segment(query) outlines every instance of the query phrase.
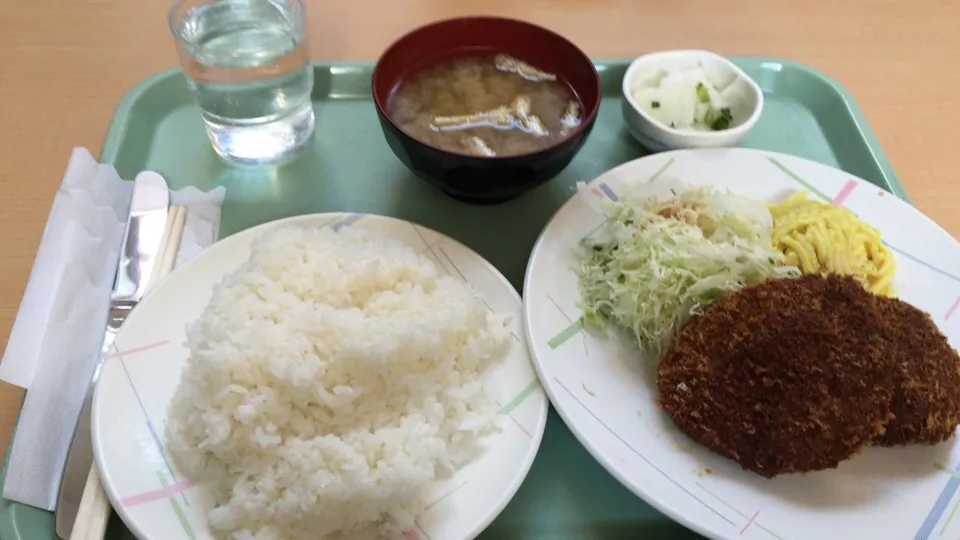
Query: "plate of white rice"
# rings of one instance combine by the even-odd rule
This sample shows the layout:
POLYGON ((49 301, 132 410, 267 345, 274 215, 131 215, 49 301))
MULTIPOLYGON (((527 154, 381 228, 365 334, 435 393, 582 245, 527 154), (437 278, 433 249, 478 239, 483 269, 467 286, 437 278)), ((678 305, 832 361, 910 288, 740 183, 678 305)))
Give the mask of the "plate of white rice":
POLYGON ((511 500, 532 465, 544 431, 548 403, 530 359, 522 326, 520 297, 506 279, 481 256, 447 236, 407 221, 362 214, 319 214, 276 221, 230 236, 207 249, 159 283, 127 319, 103 368, 92 406, 93 449, 104 490, 127 527, 141 540, 394 540, 467 540, 481 533, 511 500))

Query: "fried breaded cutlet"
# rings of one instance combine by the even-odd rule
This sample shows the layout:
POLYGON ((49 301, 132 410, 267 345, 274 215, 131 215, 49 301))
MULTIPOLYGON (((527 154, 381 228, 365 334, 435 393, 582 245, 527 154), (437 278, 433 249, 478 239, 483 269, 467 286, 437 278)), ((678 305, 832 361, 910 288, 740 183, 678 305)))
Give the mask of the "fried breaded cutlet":
POLYGON ((885 433, 875 438, 874 444, 886 446, 912 444, 936 444, 949 439, 960 421, 960 358, 927 313, 899 299, 878 296, 876 300, 878 313, 884 322, 883 334, 888 344, 888 354, 895 359, 894 378, 894 393, 891 408, 894 418, 887 424, 885 433))
POLYGON ((891 416, 894 361, 885 349, 874 296, 851 277, 805 275, 795 278, 771 280, 744 289, 710 306, 700 315, 689 320, 660 360, 657 379, 660 403, 682 432, 715 452, 738 462, 742 467, 767 477, 836 467, 882 433, 891 416))

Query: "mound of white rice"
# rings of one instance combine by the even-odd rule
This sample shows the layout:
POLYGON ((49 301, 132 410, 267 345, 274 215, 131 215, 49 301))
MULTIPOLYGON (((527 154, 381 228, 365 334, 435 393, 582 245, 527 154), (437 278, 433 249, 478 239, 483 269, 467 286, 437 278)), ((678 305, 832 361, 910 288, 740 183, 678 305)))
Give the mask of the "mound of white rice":
POLYGON ((435 262, 397 241, 377 238, 357 227, 334 231, 291 227, 275 230, 254 244, 250 260, 216 287, 210 304, 188 331, 189 359, 167 414, 166 437, 169 450, 182 473, 212 488, 216 505, 208 514, 216 536, 240 540, 318 540, 328 535, 376 525, 385 536, 407 529, 423 508, 425 489, 483 451, 478 437, 496 428, 496 408, 482 388, 481 375, 501 355, 510 335, 503 317, 490 313, 467 285, 449 276, 439 276, 435 262))

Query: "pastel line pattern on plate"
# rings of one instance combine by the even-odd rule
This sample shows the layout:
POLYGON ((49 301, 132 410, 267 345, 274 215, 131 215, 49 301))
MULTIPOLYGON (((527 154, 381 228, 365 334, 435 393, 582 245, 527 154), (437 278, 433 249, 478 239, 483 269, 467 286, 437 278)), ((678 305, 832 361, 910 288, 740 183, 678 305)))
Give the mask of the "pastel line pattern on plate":
POLYGON ((754 522, 759 514, 759 510, 754 513, 754 514, 748 521, 741 530, 739 534, 740 535, 742 536, 749 528, 754 522))
MULTIPOLYGON (((434 249, 436 245, 440 243, 442 240, 442 238, 438 238, 433 244, 427 245, 419 251, 420 254, 424 254, 429 252, 433 254, 432 250, 434 249)), ((422 235, 420 239, 423 239, 422 235)), ((414 229, 416 230, 415 226, 414 229)), ((419 230, 418 233, 419 235, 419 230)))
POLYGON ((747 520, 747 524, 740 532, 741 536, 747 529, 747 525, 752 524, 772 537, 777 540, 784 540, 757 521, 756 519, 759 515, 759 510, 757 510, 752 518, 729 503, 715 494, 700 483, 696 481, 695 485, 720 503, 739 515, 745 520, 747 520))
MULTIPOLYGON (((510 412, 522 403, 535 389, 540 384, 536 380, 526 386, 518 395, 507 402, 507 405, 502 405, 498 402, 498 407, 500 407, 500 413, 505 415, 528 437, 532 438, 531 434, 510 412), (505 413, 503 409, 507 409, 505 413)), ((435 243, 433 247, 429 245, 422 233, 416 225, 412 224, 414 230, 424 244, 440 265, 447 273, 452 275, 447 269, 434 250, 438 251, 449 264, 464 283, 469 285, 469 281, 453 260, 441 246, 439 241, 435 243)), ((479 298, 490 312, 494 312, 491 306, 482 298, 479 298)), ((519 336, 511 330, 511 335, 515 341, 520 342, 519 336)))
POLYGON ((848 180, 844 186, 832 200, 831 203, 840 207, 846 199, 852 192, 857 186, 857 182, 853 180, 848 180))
POLYGON ((958 467, 958 470, 953 470, 944 465, 940 463, 934 463, 933 467, 937 470, 941 471, 949 476, 954 477, 960 479, 960 467, 958 467))
POLYGON ((960 504, 960 498, 954 504, 947 518, 942 526, 940 531, 939 536, 943 536, 947 528, 952 521, 955 515, 960 504))
POLYGON ((892 245, 883 240, 883 244, 896 253, 913 261, 930 270, 955 281, 960 282, 960 277, 930 264, 892 245))
POLYGON ((465 479, 456 486, 428 504, 424 508, 424 512, 428 511, 435 506, 441 502, 447 499, 456 493, 468 483, 465 479))
POLYGON ((599 183, 598 187, 610 200, 614 202, 618 202, 619 198, 613 190, 605 183, 599 183))
MULTIPOLYGON (((421 517, 433 507, 452 496, 465 486, 468 482, 465 480, 452 489, 425 506, 423 512, 421 513, 421 517)), ((422 535, 426 540, 432 540, 418 520, 414 520, 414 524, 418 530, 411 529, 403 532, 401 538, 405 540, 408 538, 419 539, 418 533, 422 535)), ((381 536, 378 540, 391 540, 381 536)))
POLYGON ((429 534, 425 531, 421 524, 416 520, 414 520, 414 523, 425 540, 432 540, 432 539, 429 534))
MULTIPOLYGON (((457 266, 457 263, 454 262, 440 244, 440 241, 433 245, 447 261, 463 282, 470 286, 470 283, 457 266)), ((494 313, 493 308, 483 298, 478 296, 480 300, 490 313, 494 313)), ((510 334, 517 343, 520 343, 520 337, 511 329, 510 334)), ((419 238, 423 239, 422 234, 419 238)), ((417 234, 420 234, 420 231, 417 231, 417 234)), ((435 258, 437 253, 434 253, 435 258)), ((444 265, 444 271, 446 268, 444 265)))
MULTIPOLYGON (((882 243, 887 247, 898 254, 911 260, 930 270, 956 281, 960 282, 960 276, 951 273, 939 268, 908 253, 903 250, 892 245, 888 242, 882 239, 882 243)), ((809 190, 828 202, 832 202, 833 200, 815 188, 792 171, 787 168, 774 158, 767 158, 783 172, 809 190)))
MULTIPOLYGON (((507 416, 521 432, 523 432, 527 437, 532 439, 532 434, 511 414, 508 413, 504 416, 507 416)), ((502 410, 503 406, 499 401, 496 401, 497 404, 502 410)))
MULTIPOLYGON (((463 488, 468 483, 465 479, 456 486, 439 497, 426 505, 420 517, 441 502, 448 499, 463 488)), ((431 540, 430 536, 419 522, 418 520, 414 520, 414 524, 418 530, 408 530, 403 533, 403 539, 406 540, 408 538, 419 539, 418 532, 426 540, 431 540)))
MULTIPOLYGON (((599 183, 597 188, 613 202, 619 202, 619 197, 611 187, 605 183, 599 183)), ((664 173, 674 162, 676 158, 670 158, 647 180, 648 183, 654 181, 664 173)))
POLYGON ((553 304, 563 317, 567 319, 571 324, 575 321, 568 315, 566 313, 560 306, 558 302, 551 296, 547 295, 548 300, 553 304))
POLYGON ((734 522, 700 498, 676 480, 670 476, 662 469, 656 465, 605 423, 556 377, 553 377, 554 381, 590 416, 633 453, 675 486, 727 523, 732 526, 737 526, 734 522))
POLYGON ((768 157, 769 162, 779 169, 785 174, 793 179, 807 190, 826 201, 831 202, 832 198, 829 197, 821 191, 792 171, 775 158, 771 157, 768 157))
POLYGON ((329 219, 316 228, 321 229, 329 227, 335 231, 339 230, 341 226, 352 224, 366 215, 364 214, 356 214, 350 213, 329 219), (349 223, 342 223, 348 221, 349 219, 349 223))
MULTIPOLYGON (((415 224, 411 223, 412 228, 424 245, 424 250, 420 253, 429 253, 436 261, 439 267, 445 271, 448 275, 452 275, 437 253, 439 252, 462 281, 469 285, 468 281, 463 273, 441 245, 442 236, 432 244, 428 242, 423 234, 415 224)), ((506 416, 528 437, 533 438, 530 433, 511 413, 540 387, 539 380, 535 379, 516 395, 503 405, 497 402, 499 409, 498 413, 506 416)), ((465 481, 449 492, 424 508, 428 509, 456 492, 466 484, 465 481)), ((412 539, 419 538, 416 531, 411 531, 404 532, 404 539, 412 539)), ((422 526, 415 522, 420 532, 427 540, 431 539, 422 526)), ((494 311, 490 305, 481 297, 481 301, 490 312, 494 311)), ((511 331, 512 337, 519 342, 519 337, 511 331)))
POLYGON ((182 480, 172 484, 164 486, 158 489, 143 492, 120 499, 120 505, 128 508, 155 501, 167 498, 183 492, 193 487, 192 483, 186 480, 182 480))
POLYGON ((552 349, 556 349, 574 336, 580 333, 584 328, 584 322, 582 316, 575 321, 559 333, 547 341, 547 345, 552 349))
MULTIPOLYGON (((170 497, 169 499, 180 524, 189 540, 196 540, 196 536, 185 514, 176 497, 170 497)), ((157 473, 158 478, 162 486, 167 487, 169 483, 163 471, 158 470, 157 473)))
POLYGON ((499 414, 509 414, 524 401, 534 392, 541 387, 539 379, 534 379, 515 396, 499 409, 499 414))
POLYGON ((948 320, 955 311, 960 305, 960 296, 958 296, 953 303, 944 316, 944 321, 948 320))
POLYGON ((363 218, 365 214, 348 214, 340 219, 334 222, 330 227, 333 231, 338 231, 342 228, 350 226, 356 223, 363 218))
MULTIPOLYGON (((927 540, 932 533, 937 523, 941 518, 947 506, 957 491, 960 486, 960 476, 951 474, 947 482, 915 535, 914 540, 927 540)), ((953 471, 960 471, 960 466, 953 468, 953 471)))
MULTIPOLYGON (((140 395, 135 385, 125 362, 125 355, 117 354, 117 358, 125 375, 127 381, 134 395, 141 412, 144 418, 147 428, 150 433, 174 483, 179 482, 169 462, 165 453, 163 445, 157 431, 150 420, 140 395)), ((189 503, 182 492, 180 495, 184 503, 189 507, 189 503)), ((115 353, 120 353, 114 344, 115 353)))
POLYGON ((432 244, 429 244, 417 226, 411 223, 413 229, 425 246, 425 250, 420 253, 429 253, 431 257, 433 257, 439 268, 449 275, 450 273, 440 259, 434 250, 439 245, 440 241, 439 239, 432 244))
MULTIPOLYGON (((422 233, 416 225, 411 223, 413 229, 423 243, 425 247, 420 253, 429 253, 445 273, 452 276, 452 274, 443 263, 437 253, 438 250, 448 262, 463 282, 470 285, 469 281, 465 277, 464 275, 441 246, 442 237, 438 239, 432 244, 428 243, 422 233)), ((489 311, 494 312, 491 306, 480 296, 480 300, 489 311)), ((515 341, 520 341, 519 337, 511 330, 511 334, 515 341)))
MULTIPOLYGON (((953 519, 960 504, 960 497, 954 504, 947 518, 943 524, 940 531, 939 536, 943 536, 945 531, 953 519)), ((941 464, 937 463, 934 464, 934 468, 943 472, 954 478, 960 478, 960 472, 955 471, 948 468, 941 464)))
POLYGON ((496 402, 499 408, 498 414, 507 416, 526 436, 532 439, 531 433, 512 415, 512 411, 516 409, 521 404, 541 386, 539 380, 537 379, 530 383, 507 403, 502 405, 499 401, 496 402))
POLYGON ((652 182, 656 180, 675 162, 675 158, 671 158, 665 162, 648 180, 648 182, 652 182))
POLYGON ((108 354, 106 358, 109 359, 123 356, 127 356, 159 347, 168 344, 170 340, 164 340, 130 349, 108 354))
POLYGON ((436 248, 444 257, 454 269, 464 283, 468 283, 467 279, 462 272, 452 260, 443 248, 438 242, 436 248))

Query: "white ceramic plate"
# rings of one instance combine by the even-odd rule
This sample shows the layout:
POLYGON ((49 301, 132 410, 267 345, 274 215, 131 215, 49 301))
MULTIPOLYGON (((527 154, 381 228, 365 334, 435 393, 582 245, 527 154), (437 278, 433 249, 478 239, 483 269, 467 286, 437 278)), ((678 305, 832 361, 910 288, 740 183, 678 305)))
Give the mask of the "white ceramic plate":
MULTIPOLYGON (((205 510, 212 502, 204 489, 192 486, 181 476, 162 449, 167 406, 189 353, 183 345, 186 326, 197 318, 208 302, 214 285, 248 259, 251 242, 270 229, 282 226, 359 226, 399 240, 434 257, 444 271, 469 283, 493 311, 515 314, 511 325, 515 338, 505 359, 489 370, 484 381, 498 401, 506 418, 500 431, 486 440, 487 451, 479 458, 457 472, 453 478, 437 486, 425 513, 417 518, 418 529, 406 532, 403 540, 453 540, 474 538, 499 514, 517 490, 533 462, 544 431, 548 401, 536 377, 523 336, 520 298, 511 285, 494 267, 469 248, 437 232, 403 221, 379 216, 352 214, 323 214, 298 217, 270 223, 236 234, 215 244, 162 281, 128 318, 116 340, 116 353, 106 361, 95 394, 92 412, 93 446, 104 489, 125 524, 140 540, 201 540, 213 538, 208 529, 205 510)), ((379 537, 373 533, 355 536, 357 540, 379 537)))
POLYGON ((960 300, 960 245, 944 231, 910 206, 877 187, 841 171, 799 158, 744 149, 672 151, 631 162, 605 173, 556 213, 536 244, 527 268, 523 298, 527 337, 540 378, 561 417, 594 457, 627 488, 673 519, 710 538, 728 540, 746 538, 762 540, 899 539, 957 538, 960 534, 960 517, 953 515, 960 504, 960 475, 953 473, 960 461, 960 447, 951 441, 935 447, 869 448, 835 470, 765 479, 701 448, 679 432, 659 408, 655 384, 636 349, 617 345, 617 340, 591 336, 570 325, 580 317, 578 283, 572 269, 577 243, 603 221, 601 216, 587 204, 586 197, 613 196, 628 182, 712 184, 755 199, 778 200, 804 186, 833 203, 843 204, 877 227, 897 258, 899 297, 931 313, 955 347, 960 341, 960 313, 954 313, 960 300))

